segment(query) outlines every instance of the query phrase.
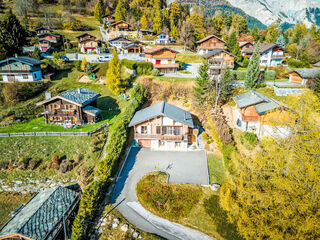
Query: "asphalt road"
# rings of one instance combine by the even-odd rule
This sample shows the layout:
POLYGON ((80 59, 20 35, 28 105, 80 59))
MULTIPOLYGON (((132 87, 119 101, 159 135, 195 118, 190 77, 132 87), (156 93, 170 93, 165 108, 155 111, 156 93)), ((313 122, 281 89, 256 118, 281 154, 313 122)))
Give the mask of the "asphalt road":
POLYGON ((173 235, 163 230, 166 227, 160 228, 152 224, 127 205, 127 203, 138 202, 138 200, 135 189, 136 189, 136 185, 143 176, 152 171, 166 171, 169 175, 169 182, 178 183, 184 183, 208 185, 209 181, 207 162, 204 151, 188 151, 184 152, 170 151, 154 151, 144 148, 132 148, 129 154, 126 162, 119 177, 112 194, 112 202, 118 211, 130 222, 144 231, 156 234, 167 239, 177 240, 181 240, 177 235, 173 235))

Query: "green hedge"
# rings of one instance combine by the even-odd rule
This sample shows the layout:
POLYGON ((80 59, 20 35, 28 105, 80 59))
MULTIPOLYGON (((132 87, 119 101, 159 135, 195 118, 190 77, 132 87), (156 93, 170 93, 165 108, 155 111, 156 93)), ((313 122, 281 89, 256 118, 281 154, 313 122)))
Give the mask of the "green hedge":
POLYGON ((138 76, 139 75, 150 75, 152 74, 153 64, 150 62, 139 62, 131 60, 123 59, 122 61, 121 59, 121 64, 125 66, 127 68, 132 70, 136 70, 138 76))
POLYGON ((94 173, 95 177, 93 181, 88 186, 82 195, 77 216, 76 217, 72 227, 72 234, 71 239, 74 240, 87 239, 92 225, 91 224, 95 220, 98 208, 105 196, 108 186, 111 181, 111 177, 114 175, 118 168, 121 156, 124 152, 126 144, 128 132, 128 125, 135 112, 145 99, 146 95, 146 89, 144 85, 136 85, 132 91, 132 99, 130 103, 121 113, 118 117, 118 121, 110 127, 106 149, 106 158, 99 163, 99 165, 94 173))
MULTIPOLYGON (((246 75, 246 70, 234 70, 233 73, 233 79, 239 81, 245 81, 246 75)), ((264 75, 265 81, 268 81, 275 80, 276 76, 276 72, 273 70, 267 70, 264 75)))

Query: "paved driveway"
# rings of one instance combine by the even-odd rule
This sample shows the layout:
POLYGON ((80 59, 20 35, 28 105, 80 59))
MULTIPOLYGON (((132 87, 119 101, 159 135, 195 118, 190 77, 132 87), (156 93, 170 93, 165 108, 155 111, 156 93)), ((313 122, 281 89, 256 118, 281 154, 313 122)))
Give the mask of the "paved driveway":
POLYGON ((206 156, 204 151, 188 151, 184 152, 170 151, 154 151, 144 148, 132 148, 113 191, 112 198, 112 202, 116 209, 121 212, 124 217, 133 224, 144 231, 150 232, 161 236, 168 239, 180 239, 156 227, 138 214, 126 204, 129 202, 138 202, 135 189, 136 189, 136 185, 143 176, 152 171, 166 171, 169 175, 169 182, 178 183, 203 184, 205 185, 209 184, 209 180, 206 156))

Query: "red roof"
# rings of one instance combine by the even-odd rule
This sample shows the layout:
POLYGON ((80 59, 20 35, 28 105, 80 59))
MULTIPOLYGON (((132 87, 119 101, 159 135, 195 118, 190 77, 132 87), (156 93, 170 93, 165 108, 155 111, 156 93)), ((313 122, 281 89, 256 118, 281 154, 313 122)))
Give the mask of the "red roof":
POLYGON ((178 52, 172 49, 166 47, 156 46, 158 47, 153 47, 149 49, 144 51, 144 53, 148 54, 152 54, 163 50, 167 50, 175 53, 179 53, 178 52))

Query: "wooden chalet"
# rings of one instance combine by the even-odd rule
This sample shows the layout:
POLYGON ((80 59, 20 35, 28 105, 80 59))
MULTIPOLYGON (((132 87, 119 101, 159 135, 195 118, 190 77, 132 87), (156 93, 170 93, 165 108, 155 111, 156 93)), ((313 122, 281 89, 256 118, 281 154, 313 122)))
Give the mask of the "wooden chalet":
POLYGON ((127 54, 138 54, 143 52, 144 50, 144 48, 147 44, 144 43, 139 41, 134 41, 123 47, 123 52, 127 54))
POLYGON ((241 52, 255 45, 254 44, 253 42, 252 42, 239 42, 239 45, 241 52))
POLYGON ((132 43, 132 41, 125 37, 121 36, 117 37, 116 37, 109 40, 109 43, 111 47, 116 47, 117 51, 121 51, 124 47, 132 43))
POLYGON ((213 76, 220 75, 225 67, 232 69, 234 68, 234 63, 236 56, 229 52, 223 49, 214 49, 202 56, 203 58, 208 59, 209 67, 210 74, 213 76))
POLYGON ((37 28, 36 27, 35 31, 37 35, 45 33, 51 33, 52 31, 48 28, 42 26, 37 28))
POLYGON ((214 35, 210 35, 196 42, 197 46, 197 53, 201 55, 205 54, 214 49, 224 49, 225 47, 225 41, 218 37, 214 35))
POLYGON ((88 32, 77 37, 78 39, 78 46, 81 52, 84 53, 93 53, 93 51, 96 51, 98 54, 99 52, 99 45, 98 41, 97 41, 95 36, 90 35, 88 32))
POLYGON ((20 205, 15 211, 11 213, 12 217, 0 230, 0 240, 49 240, 66 239, 71 236, 64 236, 67 229, 70 234, 72 223, 77 213, 80 197, 79 187, 72 186, 68 187, 56 186, 58 187, 51 188, 41 191, 34 196, 28 203, 20 205))
POLYGON ((109 29, 112 31, 130 31, 130 24, 122 20, 116 22, 114 22, 109 25, 109 29))
POLYGON ((307 85, 311 83, 311 81, 317 78, 317 77, 320 73, 320 69, 314 68, 316 69, 296 69, 290 72, 289 75, 289 82, 303 85, 307 85))
POLYGON ((50 49, 50 48, 55 46, 55 44, 57 44, 59 37, 60 36, 49 33, 42 33, 37 35, 38 39, 38 46, 42 52, 45 52, 50 49))
POLYGON ((51 93, 46 93, 46 100, 37 103, 38 106, 43 105, 44 107, 44 117, 47 123, 56 123, 73 124, 94 123, 96 122, 101 112, 101 110, 97 108, 97 98, 101 95, 86 88, 77 88, 60 94, 54 97, 51 97, 51 93))
POLYGON ((149 62, 153 63, 153 67, 154 69, 158 69, 160 73, 164 74, 169 73, 175 73, 178 71, 179 65, 175 60, 177 52, 172 49, 165 47, 154 47, 145 51, 144 50, 146 61, 149 62))

